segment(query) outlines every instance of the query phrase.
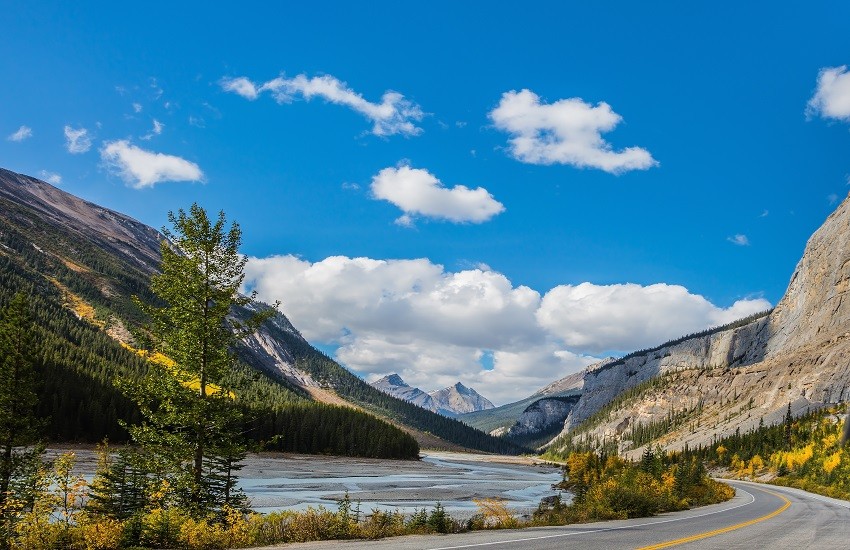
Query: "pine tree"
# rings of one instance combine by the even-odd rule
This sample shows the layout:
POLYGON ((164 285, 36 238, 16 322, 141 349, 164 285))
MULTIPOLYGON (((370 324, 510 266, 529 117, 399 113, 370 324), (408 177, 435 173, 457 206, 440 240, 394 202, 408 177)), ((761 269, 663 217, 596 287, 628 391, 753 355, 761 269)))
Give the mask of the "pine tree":
POLYGON ((16 460, 15 448, 33 443, 37 440, 42 423, 35 415, 35 408, 38 402, 33 356, 35 349, 33 323, 27 297, 22 293, 17 293, 0 315, 0 445, 2 445, 2 457, 0 457, 0 510, 5 505, 14 473, 16 460))
POLYGON ((214 222, 200 206, 193 204, 188 214, 182 209, 168 216, 173 228, 162 230, 167 239, 161 245, 162 260, 159 273, 151 278, 151 290, 161 303, 153 305, 137 301, 138 305, 151 319, 149 330, 157 365, 152 366, 145 380, 128 388, 128 392, 139 406, 146 420, 140 425, 129 427, 133 440, 149 450, 153 468, 168 477, 183 503, 201 513, 218 510, 224 503, 219 495, 210 493, 209 475, 213 457, 236 456, 242 447, 240 410, 235 404, 236 395, 226 382, 234 363, 233 348, 238 340, 248 335, 274 313, 274 309, 251 315, 247 321, 237 321, 233 315, 234 309, 249 305, 253 298, 239 294, 246 258, 237 251, 241 243, 241 229, 233 222, 227 230, 223 211, 214 222))
POLYGON ((792 429, 793 419, 791 411, 791 405, 790 401, 789 401, 784 419, 783 432, 783 439, 784 447, 786 451, 791 449, 792 441, 792 429))

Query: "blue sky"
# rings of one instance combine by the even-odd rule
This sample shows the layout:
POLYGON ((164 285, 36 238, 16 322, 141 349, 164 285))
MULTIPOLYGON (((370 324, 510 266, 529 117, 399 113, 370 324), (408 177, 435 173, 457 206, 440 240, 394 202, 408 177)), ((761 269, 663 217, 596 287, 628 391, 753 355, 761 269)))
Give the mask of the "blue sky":
POLYGON ((368 9, 346 3, 213 7, 205 3, 118 5, 113 3, 3 2, 4 31, 0 37, 0 166, 46 179, 58 174, 62 189, 161 227, 168 211, 198 202, 210 210, 222 209, 244 227, 244 252, 254 257, 248 281, 267 300, 277 299, 306 336, 368 379, 394 371, 429 391, 460 379, 501 403, 611 352, 626 352, 778 302, 808 237, 846 194, 850 144, 841 67, 850 62, 849 7, 840 2, 782 3, 641 4, 632 2, 523 4, 434 2, 414 7, 372 2, 368 9), (832 68, 838 83, 816 99, 821 71, 832 68))

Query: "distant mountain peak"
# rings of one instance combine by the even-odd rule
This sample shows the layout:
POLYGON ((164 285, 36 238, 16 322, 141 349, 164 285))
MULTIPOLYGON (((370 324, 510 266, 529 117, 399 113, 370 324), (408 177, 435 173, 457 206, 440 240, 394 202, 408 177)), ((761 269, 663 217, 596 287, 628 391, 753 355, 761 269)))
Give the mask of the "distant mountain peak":
POLYGON ((459 381, 452 386, 433 392, 429 394, 434 401, 437 408, 437 412, 450 416, 494 408, 492 402, 480 395, 475 390, 464 385, 459 381))
POLYGON ((389 384, 395 386, 406 387, 410 387, 397 373, 393 373, 382 378, 375 383, 384 383, 389 384))

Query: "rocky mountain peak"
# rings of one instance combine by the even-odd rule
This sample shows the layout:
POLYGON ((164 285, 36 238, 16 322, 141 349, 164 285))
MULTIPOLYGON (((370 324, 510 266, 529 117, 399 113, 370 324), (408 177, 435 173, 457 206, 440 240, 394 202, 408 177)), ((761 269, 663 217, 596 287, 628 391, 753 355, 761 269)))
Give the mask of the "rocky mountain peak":
POLYGON ((410 387, 397 373, 393 373, 380 379, 376 384, 387 384, 395 386, 406 387, 410 387))

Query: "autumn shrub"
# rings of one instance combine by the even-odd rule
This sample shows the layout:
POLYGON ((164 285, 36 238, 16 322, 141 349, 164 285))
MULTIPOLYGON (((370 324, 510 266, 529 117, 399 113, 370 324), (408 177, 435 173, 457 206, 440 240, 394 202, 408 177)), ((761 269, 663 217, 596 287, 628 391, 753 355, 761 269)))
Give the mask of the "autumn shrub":
POLYGON ((406 534, 404 515, 397 511, 392 512, 373 509, 371 513, 363 522, 358 525, 359 535, 361 538, 376 539, 406 534))

